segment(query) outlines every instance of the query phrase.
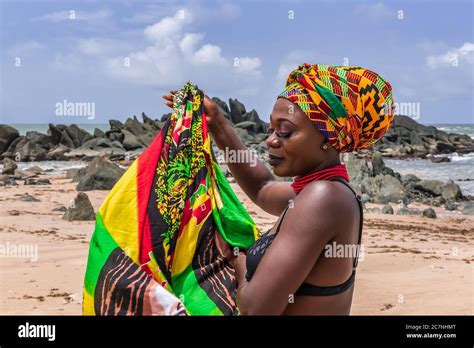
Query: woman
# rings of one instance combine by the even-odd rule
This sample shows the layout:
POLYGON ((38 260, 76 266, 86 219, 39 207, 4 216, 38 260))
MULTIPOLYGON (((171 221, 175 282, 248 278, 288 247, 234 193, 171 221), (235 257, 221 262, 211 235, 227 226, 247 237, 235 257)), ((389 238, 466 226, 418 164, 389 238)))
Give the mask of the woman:
MULTIPOLYGON (((295 177, 295 183, 279 182, 261 161, 255 167, 245 163, 228 163, 229 168, 238 184, 254 203, 270 214, 280 216, 275 226, 261 237, 247 253, 241 252, 235 261, 236 276, 238 281, 237 304, 242 315, 342 315, 350 313, 358 255, 353 253, 336 257, 327 251, 337 245, 358 247, 361 241, 362 225, 362 205, 348 184, 349 179, 344 166, 340 164, 339 154, 369 147, 382 137, 393 121, 391 86, 376 73, 360 67, 316 65, 303 64, 289 74, 285 89, 278 97, 270 116, 267 143, 273 173, 280 177, 295 177)), ((213 101, 206 97, 204 102, 209 129, 220 150, 246 150, 246 148, 213 101)), ((172 106, 172 96, 163 96, 168 100, 167 105, 172 106)))

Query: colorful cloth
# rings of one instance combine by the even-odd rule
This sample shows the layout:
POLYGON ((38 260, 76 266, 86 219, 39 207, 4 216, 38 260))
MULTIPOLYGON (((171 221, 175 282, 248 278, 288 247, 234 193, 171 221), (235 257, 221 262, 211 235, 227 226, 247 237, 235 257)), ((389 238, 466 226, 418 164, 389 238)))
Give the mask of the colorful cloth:
POLYGON ((235 270, 228 261, 236 247, 246 249, 252 245, 259 233, 254 223, 230 187, 213 155, 203 107, 204 93, 188 82, 175 96, 173 114, 151 144, 129 168, 108 195, 97 213, 96 226, 91 241, 85 280, 83 312, 89 315, 138 315, 155 314, 226 315, 239 314, 235 302, 236 286, 235 270))
POLYGON ((299 106, 331 145, 340 152, 351 152, 356 150, 370 147, 380 139, 392 124, 394 107, 391 89, 391 85, 376 73, 365 68, 352 66, 331 66, 319 64, 303 64, 289 74, 285 90, 277 97, 282 97, 299 106))

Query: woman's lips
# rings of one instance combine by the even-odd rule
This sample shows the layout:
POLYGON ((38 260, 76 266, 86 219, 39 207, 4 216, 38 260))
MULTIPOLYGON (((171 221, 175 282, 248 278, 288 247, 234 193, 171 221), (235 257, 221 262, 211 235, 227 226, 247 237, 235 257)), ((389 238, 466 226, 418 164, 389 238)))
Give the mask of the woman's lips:
POLYGON ((272 155, 269 155, 269 163, 271 166, 275 166, 281 163, 284 159, 281 157, 276 156, 272 155))

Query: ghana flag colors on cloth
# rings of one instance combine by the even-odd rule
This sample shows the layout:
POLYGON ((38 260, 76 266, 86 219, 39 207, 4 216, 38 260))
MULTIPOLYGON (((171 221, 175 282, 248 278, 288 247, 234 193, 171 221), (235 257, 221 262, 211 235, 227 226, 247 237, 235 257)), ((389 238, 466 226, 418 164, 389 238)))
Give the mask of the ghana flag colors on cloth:
POLYGON ((97 213, 95 230, 92 236, 85 279, 83 313, 87 315, 141 315, 158 314, 181 315, 234 315, 238 313, 235 301, 236 285, 235 271, 228 261, 236 247, 246 249, 253 244, 258 234, 256 226, 230 187, 213 155, 203 107, 204 93, 189 82, 175 95, 172 115, 151 144, 128 169, 110 192, 97 213))

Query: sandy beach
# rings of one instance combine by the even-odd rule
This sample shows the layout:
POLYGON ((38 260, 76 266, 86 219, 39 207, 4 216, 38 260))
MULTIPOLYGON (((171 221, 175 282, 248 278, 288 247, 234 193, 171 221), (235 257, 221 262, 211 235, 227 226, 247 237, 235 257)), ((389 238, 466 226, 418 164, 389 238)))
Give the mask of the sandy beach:
MULTIPOLYGON (((474 314, 473 272, 474 254, 474 216, 434 208, 439 218, 433 219, 417 216, 388 215, 375 213, 366 213, 363 239, 364 253, 359 263, 351 315, 445 314, 474 314)), ((52 210, 61 206, 68 206, 77 193, 75 185, 64 173, 39 175, 43 178, 48 178, 53 185, 25 186, 21 180, 18 186, 1 186, 0 205, 0 242, 4 245, 37 245, 38 260, 15 257, 0 257, 0 314, 67 315, 81 315, 83 277, 87 260, 90 238, 94 228, 94 221, 82 222, 69 222, 62 219, 64 212, 52 210), (40 201, 37 202, 22 201, 27 193, 40 201)), ((269 229, 278 218, 264 212, 251 202, 236 184, 231 185, 261 230, 269 229)), ((108 191, 87 191, 95 212, 99 208, 108 191)), ((382 206, 367 203, 368 208, 382 206)), ((413 203, 410 207, 424 208, 413 203)))

